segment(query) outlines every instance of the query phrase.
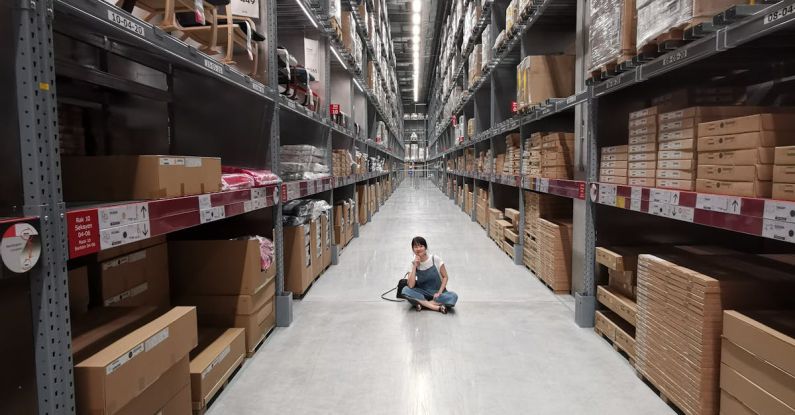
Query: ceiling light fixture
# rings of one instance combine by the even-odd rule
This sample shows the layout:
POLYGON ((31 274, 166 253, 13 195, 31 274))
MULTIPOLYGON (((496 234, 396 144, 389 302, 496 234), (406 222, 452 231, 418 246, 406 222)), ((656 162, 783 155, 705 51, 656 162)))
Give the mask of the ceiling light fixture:
POLYGON ((334 47, 330 47, 333 53, 339 62, 346 71, 348 69, 344 62, 343 61, 334 47))
POLYGON ((356 78, 353 79, 353 80, 355 84, 358 88, 360 92, 364 92, 362 87, 356 78))
POLYGON ((413 11, 418 12, 421 10, 422 4, 422 0, 413 0, 413 11))
POLYGON ((301 0, 296 0, 296 2, 316 29, 318 26, 314 19, 309 13, 307 9, 304 6, 301 0))
POLYGON ((419 36, 420 32, 420 30, 419 26, 415 25, 416 26, 412 26, 412 34, 415 36, 419 36))
POLYGON ((421 18, 419 13, 414 13, 412 16, 412 22, 414 25, 418 25, 420 22, 421 18))

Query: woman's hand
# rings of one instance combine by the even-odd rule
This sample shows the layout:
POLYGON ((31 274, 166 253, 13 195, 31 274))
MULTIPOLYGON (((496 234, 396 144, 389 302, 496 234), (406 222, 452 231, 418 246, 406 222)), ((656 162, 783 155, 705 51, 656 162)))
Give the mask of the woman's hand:
POLYGON ((421 262, 419 256, 416 256, 415 254, 414 261, 412 261, 412 264, 415 269, 419 266, 420 262, 421 262))
POLYGON ((442 294, 438 292, 433 295, 433 299, 435 300, 442 294))

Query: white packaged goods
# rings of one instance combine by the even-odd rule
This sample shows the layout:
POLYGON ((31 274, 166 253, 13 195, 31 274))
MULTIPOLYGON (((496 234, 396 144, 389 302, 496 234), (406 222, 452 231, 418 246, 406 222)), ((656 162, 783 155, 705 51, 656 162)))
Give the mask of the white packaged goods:
POLYGON ((635 0, 591 0, 590 5, 591 24, 589 29, 590 59, 589 69, 594 70, 625 54, 628 56, 635 53, 635 43, 636 37, 634 19, 636 11, 635 0))
POLYGON ((705 21, 711 21, 714 15, 727 9, 736 4, 738 0, 637 0, 637 46, 642 47, 649 43, 654 41, 656 37, 675 28, 682 28, 705 21))
POLYGON ((329 169, 326 163, 326 158, 325 150, 309 145, 286 145, 281 146, 280 157, 280 167, 284 175, 283 180, 287 181, 300 180, 309 180, 328 176, 329 169))

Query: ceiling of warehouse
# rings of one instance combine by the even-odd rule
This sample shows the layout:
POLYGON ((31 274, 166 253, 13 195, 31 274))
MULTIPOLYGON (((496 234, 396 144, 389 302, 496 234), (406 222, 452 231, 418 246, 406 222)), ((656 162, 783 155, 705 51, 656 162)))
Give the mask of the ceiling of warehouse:
POLYGON ((426 112, 426 108, 424 104, 428 102, 427 98, 430 85, 430 78, 438 59, 436 55, 439 34, 443 20, 442 12, 449 0, 422 0, 420 35, 420 64, 418 101, 416 106, 414 101, 412 32, 411 34, 412 0, 387 0, 389 17, 397 67, 396 72, 405 113, 426 112))

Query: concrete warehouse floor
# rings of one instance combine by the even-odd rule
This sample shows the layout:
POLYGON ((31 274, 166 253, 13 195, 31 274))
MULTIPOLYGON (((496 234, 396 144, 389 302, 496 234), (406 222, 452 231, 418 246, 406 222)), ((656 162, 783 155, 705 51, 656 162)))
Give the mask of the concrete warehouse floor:
POLYGON ((538 414, 668 414, 673 413, 633 372, 628 363, 590 329, 578 328, 574 322, 572 296, 551 294, 525 267, 516 265, 489 239, 485 231, 429 181, 407 179, 340 255, 340 261, 319 278, 303 300, 294 302, 294 320, 290 328, 277 328, 211 407, 208 414, 354 414, 490 414, 507 413, 538 414), (413 256, 409 240, 418 234, 427 238, 430 250, 445 261, 450 277, 448 287, 461 297, 455 311, 446 315, 427 310, 417 313, 406 304, 381 301, 380 294, 394 286, 408 269, 413 256))

